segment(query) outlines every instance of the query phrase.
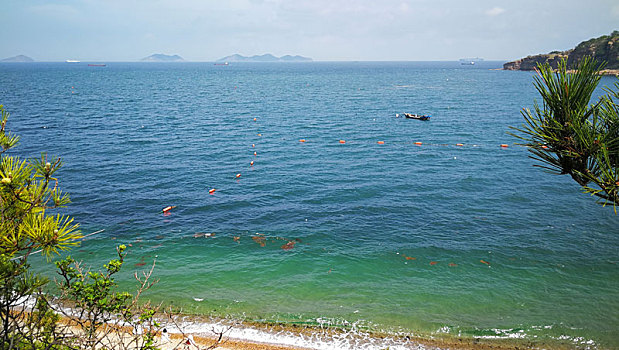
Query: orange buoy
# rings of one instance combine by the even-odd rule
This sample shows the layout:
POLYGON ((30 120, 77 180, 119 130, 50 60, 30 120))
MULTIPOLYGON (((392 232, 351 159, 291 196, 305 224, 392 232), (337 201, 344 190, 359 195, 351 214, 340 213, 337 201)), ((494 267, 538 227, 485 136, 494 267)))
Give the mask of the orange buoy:
POLYGON ((458 143, 458 144, 455 145, 457 146, 463 146, 463 144, 462 143, 458 143))
POLYGON ((210 189, 209 192, 209 194, 215 194, 213 193, 217 190, 213 188, 214 189, 210 189))
POLYGON ((540 146, 544 149, 548 149, 548 146, 544 145, 540 146))
POLYGON ((303 143, 307 141, 305 139, 301 139, 300 138, 299 142, 303 143))
POLYGON ((503 148, 507 148, 508 146, 508 144, 501 144, 500 146, 503 148))
POLYGON ((240 178, 241 176, 240 172, 239 174, 236 175, 236 178, 240 178))
POLYGON ((256 121, 257 119, 258 118, 253 118, 253 121, 256 121))
POLYGON ((252 144, 252 148, 256 147, 255 146, 255 144, 252 144))
POLYGON ((254 165, 254 161, 251 161, 250 164, 250 166, 253 166, 254 165))
POLYGON ((254 152, 254 156, 257 156, 257 152, 254 152))
POLYGON ((385 143, 384 141, 377 141, 378 144, 382 144, 381 145, 385 143))
POLYGON ((344 140, 339 140, 340 145, 341 144, 345 144, 347 142, 344 140))
POLYGON ((171 210, 172 209, 176 208, 176 206, 168 206, 164 208, 163 207, 162 212, 165 213, 171 210))
POLYGON ((418 145, 422 145, 422 142, 416 142, 413 144, 418 145))
POLYGON ((261 137, 263 135, 260 133, 257 135, 261 137))

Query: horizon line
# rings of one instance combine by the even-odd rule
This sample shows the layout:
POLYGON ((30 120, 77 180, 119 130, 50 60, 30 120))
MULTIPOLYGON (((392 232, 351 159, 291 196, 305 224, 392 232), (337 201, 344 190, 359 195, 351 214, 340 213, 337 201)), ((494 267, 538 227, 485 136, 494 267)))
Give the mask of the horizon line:
MULTIPOLYGON (((458 59, 447 59, 425 60, 321 60, 301 61, 226 61, 229 63, 314 63, 323 62, 327 63, 332 62, 459 62, 462 58, 458 59)), ((145 61, 141 59, 137 60, 107 60, 87 59, 85 60, 76 60, 76 63, 125 63, 216 63, 221 62, 221 59, 213 60, 184 60, 186 59, 175 61, 145 61)), ((0 63, 67 63, 66 60, 37 60, 25 62, 13 61, 4 61, 0 60, 0 63)), ((510 62, 510 60, 504 59, 484 59, 483 62, 510 62)))

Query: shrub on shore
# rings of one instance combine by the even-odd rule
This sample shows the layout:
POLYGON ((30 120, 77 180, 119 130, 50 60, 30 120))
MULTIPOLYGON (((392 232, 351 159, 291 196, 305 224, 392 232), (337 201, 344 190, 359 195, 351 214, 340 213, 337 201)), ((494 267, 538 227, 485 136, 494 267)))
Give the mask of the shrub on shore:
POLYGON ((122 245, 117 248, 117 257, 104 266, 106 272, 91 272, 70 257, 56 263, 61 279, 59 286, 63 298, 72 304, 71 308, 60 308, 50 302, 51 297, 42 292, 49 280, 32 272, 28 260, 31 255, 41 252, 48 259, 79 244, 82 235, 70 216, 49 213, 70 203, 68 195, 60 190, 58 180, 54 175, 62 166, 61 160, 44 154, 38 159, 25 161, 7 154, 18 144, 19 138, 5 130, 9 113, 0 105, 0 318, 0 349, 97 349, 101 348, 122 349, 155 349, 154 337, 159 326, 154 317, 158 307, 139 303, 140 294, 153 285, 150 279, 154 266, 142 276, 134 275, 140 284, 135 294, 115 291, 114 274, 120 271, 124 260, 126 247, 122 245), (125 326, 138 331, 131 333, 119 326, 125 326))
POLYGON ((2 325, 0 332, 0 345, 5 349, 33 347, 40 341, 49 340, 55 318, 50 311, 50 306, 42 290, 48 281, 32 272, 27 259, 33 254, 40 252, 49 259, 52 255, 77 245, 81 235, 78 225, 73 223, 73 219, 59 214, 53 215, 48 212, 67 205, 70 201, 68 195, 60 190, 58 180, 54 175, 57 170, 61 168, 61 160, 44 154, 38 159, 26 161, 6 154, 19 143, 19 137, 5 131, 9 113, 0 105, 0 248, 0 321, 2 325), (28 312, 28 306, 32 308, 32 312, 28 312))

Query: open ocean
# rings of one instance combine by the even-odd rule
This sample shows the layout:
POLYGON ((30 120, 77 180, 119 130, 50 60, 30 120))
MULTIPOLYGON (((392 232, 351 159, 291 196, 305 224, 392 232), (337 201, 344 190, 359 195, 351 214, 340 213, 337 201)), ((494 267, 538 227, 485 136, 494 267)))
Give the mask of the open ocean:
MULTIPOLYGON (((156 258, 155 277, 161 280, 147 296, 190 313, 252 321, 306 324, 403 335, 509 339, 515 344, 585 348, 619 348, 619 219, 610 207, 603 208, 568 177, 549 174, 534 166, 526 151, 508 131, 524 122, 519 110, 539 99, 531 72, 497 71, 503 62, 487 62, 465 67, 456 62, 315 63, 296 64, 242 63, 219 67, 209 63, 108 63, 106 67, 62 63, 0 64, 0 101, 11 114, 7 128, 21 137, 21 144, 10 154, 31 158, 43 152, 63 157, 64 166, 58 174, 61 188, 71 194, 72 203, 64 212, 75 217, 85 234, 104 229, 70 253, 95 267, 114 257, 116 244, 131 244, 121 280, 123 287, 133 287, 131 272, 143 270, 156 258), (428 122, 395 117, 404 112, 432 114, 428 122), (164 216, 165 206, 177 206, 164 216)), ((601 85, 611 86, 617 78, 603 77, 601 85)), ((51 273, 39 258, 32 263, 51 273)))

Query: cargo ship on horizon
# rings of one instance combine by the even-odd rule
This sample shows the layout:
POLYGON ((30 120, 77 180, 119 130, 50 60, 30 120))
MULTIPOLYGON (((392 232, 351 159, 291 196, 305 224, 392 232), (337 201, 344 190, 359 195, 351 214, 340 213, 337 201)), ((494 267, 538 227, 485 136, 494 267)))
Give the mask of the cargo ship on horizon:
POLYGON ((474 65, 479 62, 483 62, 485 60, 482 58, 477 57, 473 58, 463 58, 459 60, 460 64, 463 65, 474 65))

